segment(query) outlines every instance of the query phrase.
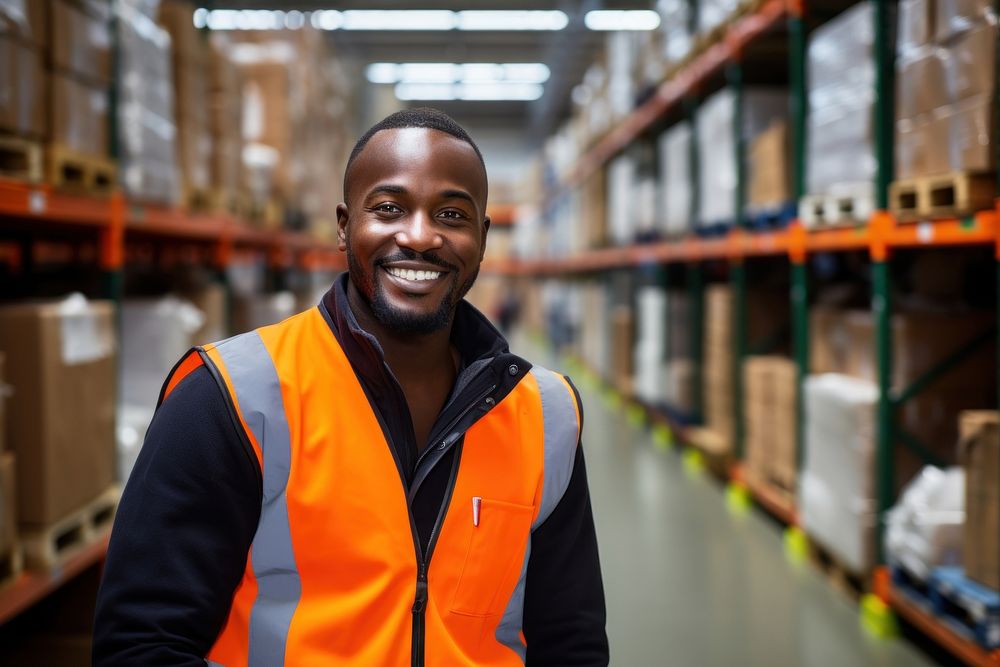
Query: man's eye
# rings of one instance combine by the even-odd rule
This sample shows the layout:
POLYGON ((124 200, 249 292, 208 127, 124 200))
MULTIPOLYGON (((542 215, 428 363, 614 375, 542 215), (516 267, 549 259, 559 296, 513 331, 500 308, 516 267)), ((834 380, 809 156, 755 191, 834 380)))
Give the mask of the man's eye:
POLYGON ((460 220, 466 218, 465 214, 460 211, 454 210, 446 210, 441 213, 440 216, 447 219, 454 220, 460 220))
POLYGON ((390 203, 384 203, 386 204, 380 204, 373 209, 380 212, 393 214, 395 213, 402 212, 402 209, 395 205, 390 203))

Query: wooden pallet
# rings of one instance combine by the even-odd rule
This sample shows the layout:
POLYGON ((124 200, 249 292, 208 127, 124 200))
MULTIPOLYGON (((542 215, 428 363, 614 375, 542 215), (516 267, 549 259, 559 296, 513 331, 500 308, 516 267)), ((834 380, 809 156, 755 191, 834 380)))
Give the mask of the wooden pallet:
POLYGON ((957 633, 971 638, 987 650, 1000 649, 1000 593, 967 578, 960 567, 940 567, 933 571, 929 580, 930 597, 935 615, 939 616, 957 633))
POLYGON ((213 193, 211 189, 205 188, 185 187, 182 197, 182 204, 184 208, 190 212, 204 213, 214 210, 214 204, 213 193))
POLYGON ((871 590, 871 576, 867 573, 860 573, 845 564, 830 550, 810 537, 809 541, 809 559, 828 581, 832 587, 841 592, 851 599, 857 601, 867 592, 871 590))
POLYGON ((898 180, 889 185, 890 211, 901 221, 910 221, 959 217, 993 208, 996 195, 996 176, 991 173, 960 172, 898 180))
POLYGON ((0 176, 11 179, 33 183, 40 183, 43 177, 43 153, 41 143, 13 135, 0 135, 0 176))
POLYGON ((73 555, 102 537, 113 522, 121 494, 120 486, 112 485, 92 501, 63 519, 41 528, 24 530, 21 536, 24 552, 25 564, 30 569, 51 570, 61 565, 73 555))
POLYGON ((88 194, 103 196, 110 195, 116 186, 117 174, 117 167, 114 161, 105 157, 90 155, 76 151, 59 144, 50 144, 47 148, 47 181, 57 189, 81 192, 88 194))
POLYGON ((798 211, 800 221, 808 228, 851 226, 867 223, 875 209, 874 195, 869 187, 860 187, 856 191, 837 194, 818 194, 804 196, 799 202, 798 211))

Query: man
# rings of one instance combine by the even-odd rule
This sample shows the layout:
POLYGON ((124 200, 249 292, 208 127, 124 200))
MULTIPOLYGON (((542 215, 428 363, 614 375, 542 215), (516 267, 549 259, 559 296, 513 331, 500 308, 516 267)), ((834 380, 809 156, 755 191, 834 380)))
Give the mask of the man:
POLYGON ((486 167, 472 139, 450 117, 428 108, 395 113, 373 127, 358 142, 345 170, 345 202, 337 207, 340 247, 347 253, 349 268, 316 307, 284 322, 189 352, 170 375, 118 512, 97 607, 93 662, 101 665, 393 665, 607 665, 603 588, 579 434, 582 423, 579 400, 568 380, 511 354, 499 333, 463 298, 477 276, 488 232, 486 167))

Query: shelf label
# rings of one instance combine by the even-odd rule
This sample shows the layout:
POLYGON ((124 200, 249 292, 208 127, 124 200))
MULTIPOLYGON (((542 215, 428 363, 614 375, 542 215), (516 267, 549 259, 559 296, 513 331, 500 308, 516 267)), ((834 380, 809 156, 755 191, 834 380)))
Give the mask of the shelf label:
POLYGON ((34 214, 43 214, 47 209, 47 198, 44 191, 36 190, 29 191, 28 204, 29 211, 34 214))
POLYGON ((932 243, 934 239, 934 224, 925 221, 918 224, 917 229, 917 239, 922 243, 932 243))

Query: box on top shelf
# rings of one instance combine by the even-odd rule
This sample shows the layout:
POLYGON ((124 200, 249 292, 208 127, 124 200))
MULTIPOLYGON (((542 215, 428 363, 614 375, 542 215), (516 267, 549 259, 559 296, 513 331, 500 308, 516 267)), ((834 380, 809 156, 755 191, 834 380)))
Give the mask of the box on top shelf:
POLYGON ((51 12, 50 21, 51 25, 50 54, 52 68, 80 78, 96 87, 106 87, 111 79, 111 33, 110 8, 107 3, 94 0, 87 2, 71 2, 67 0, 51 0, 50 6, 51 12))
POLYGON ((860 3, 813 31, 808 45, 807 70, 809 107, 807 137, 807 189, 809 193, 819 195, 839 195, 841 190, 855 191, 859 187, 871 188, 875 178, 874 129, 875 72, 874 55, 874 13, 870 3, 860 3))
POLYGON ((180 197, 176 150, 176 124, 170 35, 156 24, 155 17, 140 0, 120 0, 117 7, 121 57, 119 61, 120 96, 118 109, 121 180, 127 193, 135 200, 166 204, 176 204, 180 197))
POLYGON ((787 122, 779 119, 752 141, 749 152, 747 206, 748 211, 756 211, 772 209, 790 201, 792 197, 792 171, 790 162, 791 148, 787 122))
POLYGON ((997 411, 967 411, 960 414, 961 460, 966 476, 965 499, 965 522, 963 552, 963 561, 966 576, 995 590, 1000 590, 1000 531, 996 530, 1000 522, 1000 482, 996 471, 1000 468, 1000 434, 997 411))
POLYGON ((22 43, 38 50, 43 50, 47 47, 49 36, 49 4, 47 0, 3 0, 0 4, 0 36, 4 36, 14 38, 22 43))
POLYGON ((216 34, 211 41, 209 55, 209 92, 207 98, 208 124, 211 138, 210 181, 213 188, 223 196, 232 199, 243 189, 243 166, 242 155, 243 149, 242 126, 242 78, 238 67, 227 55, 224 35, 216 34))
POLYGON ((95 156, 107 155, 109 146, 108 137, 108 96, 106 90, 94 87, 72 77, 54 72, 50 74, 50 96, 49 140, 54 143, 84 154, 95 156))
POLYGON ((956 36, 973 29, 978 24, 996 22, 996 13, 995 4, 990 0, 934 0, 934 21, 936 41, 943 44, 956 36))
MULTIPOLYGON (((734 224, 736 211, 737 166, 736 161, 736 95, 732 89, 727 88, 715 94, 702 105, 697 114, 696 133, 699 158, 699 202, 698 225, 734 224)), ((740 131, 744 141, 751 142, 775 122, 787 118, 788 97, 786 89, 746 87, 743 92, 742 127, 740 131)))
POLYGON ((6 35, 0 35, 0 131, 6 131, 31 138, 40 138, 44 136, 47 128, 46 86, 47 78, 40 52, 6 35))
POLYGON ((0 349, 7 354, 7 378, 13 389, 8 408, 8 445, 17 455, 18 503, 21 524, 46 525, 59 520, 98 496, 114 481, 116 343, 112 303, 86 300, 78 295, 58 302, 20 303, 0 307, 0 349))

